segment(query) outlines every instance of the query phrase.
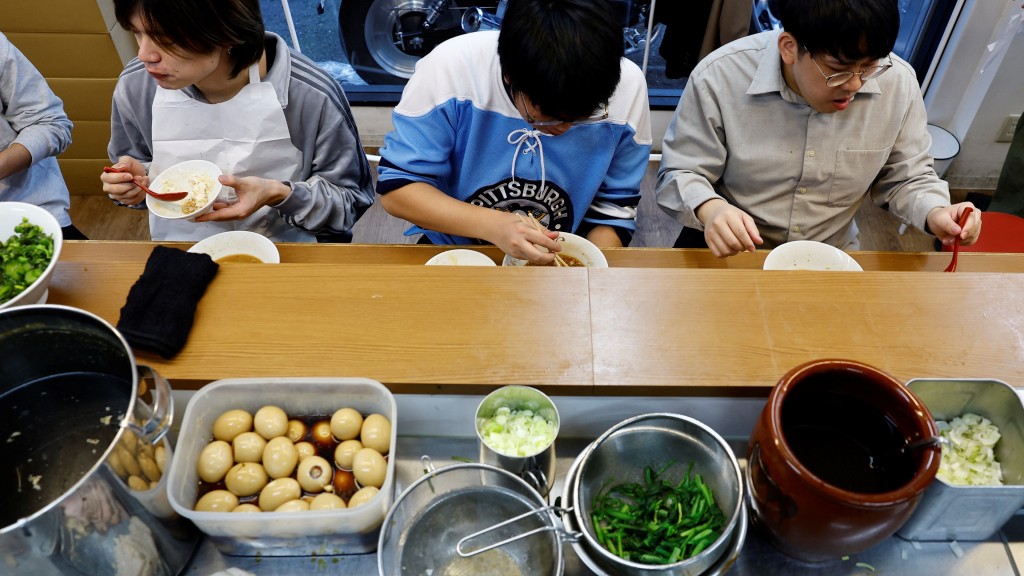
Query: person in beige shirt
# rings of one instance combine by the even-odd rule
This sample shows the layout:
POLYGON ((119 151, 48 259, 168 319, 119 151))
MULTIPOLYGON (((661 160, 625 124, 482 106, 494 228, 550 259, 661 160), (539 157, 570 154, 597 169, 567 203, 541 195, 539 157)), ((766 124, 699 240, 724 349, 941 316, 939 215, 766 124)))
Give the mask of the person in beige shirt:
POLYGON ((980 211, 974 210, 962 230, 957 221, 969 202, 950 205, 948 186, 934 172, 925 108, 913 67, 891 53, 900 26, 897 0, 848 0, 823 4, 814 0, 781 0, 778 13, 785 30, 760 33, 730 43, 707 56, 692 73, 665 136, 656 194, 661 208, 685 226, 675 247, 709 247, 718 258, 761 247, 771 247, 793 240, 816 240, 846 249, 859 248, 854 215, 866 195, 905 224, 922 229, 950 245, 958 235, 965 245, 975 242, 981 230, 980 211))

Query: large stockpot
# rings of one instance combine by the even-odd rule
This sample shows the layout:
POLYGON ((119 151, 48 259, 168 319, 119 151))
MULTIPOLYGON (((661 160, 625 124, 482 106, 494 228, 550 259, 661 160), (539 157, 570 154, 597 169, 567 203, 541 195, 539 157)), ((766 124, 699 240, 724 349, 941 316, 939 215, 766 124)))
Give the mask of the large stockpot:
POLYGON ((13 308, 0 312, 0 414, 0 454, 5 465, 0 473, 0 565, 19 574, 126 574, 152 576, 177 574, 185 565, 198 542, 198 532, 167 507, 165 481, 160 481, 154 453, 170 448, 164 437, 174 415, 169 384, 149 368, 137 365, 128 344, 110 324, 88 312, 63 306, 42 305, 13 308))

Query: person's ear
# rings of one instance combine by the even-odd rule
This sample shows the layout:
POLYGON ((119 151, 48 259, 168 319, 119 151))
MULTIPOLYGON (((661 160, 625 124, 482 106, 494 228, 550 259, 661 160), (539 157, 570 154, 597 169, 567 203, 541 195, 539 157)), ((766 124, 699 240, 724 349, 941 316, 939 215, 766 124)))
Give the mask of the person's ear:
POLYGON ((778 48, 783 62, 788 65, 792 65, 796 62, 799 51, 799 44, 793 35, 787 32, 782 32, 778 38, 778 48))

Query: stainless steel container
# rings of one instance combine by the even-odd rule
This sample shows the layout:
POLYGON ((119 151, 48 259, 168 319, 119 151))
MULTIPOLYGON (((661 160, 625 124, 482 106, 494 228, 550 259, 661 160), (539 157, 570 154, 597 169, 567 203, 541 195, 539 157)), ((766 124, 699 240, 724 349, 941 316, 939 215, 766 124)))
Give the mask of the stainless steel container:
POLYGON ((736 533, 746 529, 744 485, 738 462, 727 442, 711 428, 690 417, 669 413, 653 413, 630 418, 610 428, 583 452, 572 485, 573 528, 578 526, 582 533, 582 543, 590 558, 605 571, 612 574, 636 576, 697 576, 707 572, 729 553, 736 533), (614 483, 643 481, 645 467, 659 468, 669 463, 678 466, 679 472, 666 472, 665 479, 680 480, 676 474, 685 474, 691 462, 695 473, 700 474, 713 493, 717 504, 725 516, 725 523, 717 540, 696 555, 675 563, 662 565, 644 564, 623 559, 609 552, 598 540, 591 512, 593 499, 614 483))
POLYGON ((906 384, 923 402, 936 420, 948 420, 966 413, 974 413, 989 419, 1000 430, 1001 438, 995 445, 995 457, 1002 467, 1004 486, 955 486, 936 478, 928 488, 914 513, 896 535, 909 540, 934 541, 958 540, 965 541, 985 540, 1002 527, 1024 504, 1024 406, 1015 390, 1004 382, 984 379, 915 379, 906 384))
POLYGON ((530 576, 560 576, 564 569, 561 523, 536 491, 523 480, 510 472, 485 464, 458 464, 435 469, 425 457, 424 464, 426 474, 410 485, 396 500, 384 521, 378 547, 378 568, 380 576, 392 576, 434 574, 441 575, 500 574, 530 576), (463 554, 459 543, 470 541, 469 554, 463 554))
POLYGON ((479 454, 480 462, 506 470, 523 478, 543 497, 547 497, 555 481, 555 451, 554 439, 539 451, 521 456, 504 454, 489 446, 481 435, 480 424, 482 419, 491 418, 499 408, 505 407, 514 410, 529 410, 543 418, 554 426, 556 435, 560 423, 558 411, 550 397, 539 390, 526 386, 511 385, 503 387, 491 393, 482 400, 476 411, 476 429, 480 450, 479 454))
POLYGON ((171 423, 173 412, 169 384, 152 371, 136 364, 128 344, 107 322, 87 312, 62 306, 27 306, 0 311, 0 426, 0 455, 5 463, 0 475, 0 566, 15 573, 42 576, 57 574, 126 574, 152 576, 176 574, 185 566, 199 538, 193 526, 173 513, 166 502, 166 484, 157 461, 158 447, 167 452, 170 445, 161 442, 171 423), (152 385, 148 401, 139 396, 152 385))

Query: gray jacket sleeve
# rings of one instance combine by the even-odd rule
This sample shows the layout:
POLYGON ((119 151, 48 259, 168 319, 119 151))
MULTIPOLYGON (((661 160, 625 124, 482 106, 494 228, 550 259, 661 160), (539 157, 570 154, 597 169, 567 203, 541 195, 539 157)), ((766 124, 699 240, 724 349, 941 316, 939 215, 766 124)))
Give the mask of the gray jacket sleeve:
POLYGON ((286 81, 287 99, 282 103, 292 142, 302 153, 300 176, 291 185, 292 193, 282 202, 274 207, 289 224, 314 233, 329 232, 339 233, 348 231, 374 200, 371 170, 361 144, 349 103, 337 81, 308 58, 289 49, 280 37, 275 37, 278 58, 273 67, 275 71, 288 70, 287 80, 272 72, 268 77, 280 90, 286 81))
POLYGON ((62 101, 52 92, 42 75, 16 47, 0 33, 0 102, 5 122, 0 127, 0 143, 5 149, 12 143, 21 144, 30 152, 33 164, 43 159, 63 152, 71 143, 72 123, 64 112, 62 101))

